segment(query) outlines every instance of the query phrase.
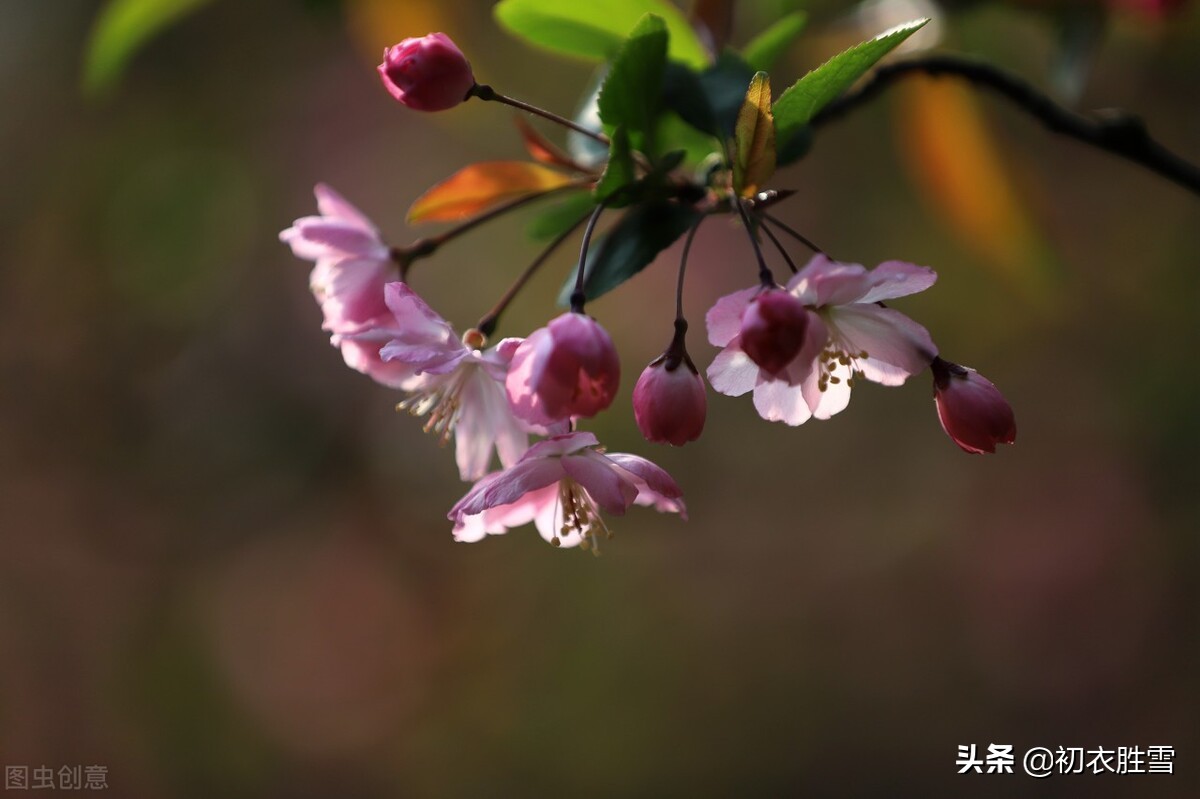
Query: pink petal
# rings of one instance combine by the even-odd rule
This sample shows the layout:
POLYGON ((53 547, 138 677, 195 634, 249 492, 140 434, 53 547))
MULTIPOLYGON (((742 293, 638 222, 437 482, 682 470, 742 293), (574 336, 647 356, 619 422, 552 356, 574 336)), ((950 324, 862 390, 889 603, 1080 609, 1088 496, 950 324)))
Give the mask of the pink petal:
POLYGON ((870 272, 870 289, 855 301, 861 303, 874 303, 880 301, 909 295, 923 291, 931 287, 937 280, 937 273, 928 267, 921 266, 898 260, 884 261, 870 272))
POLYGON ((938 351, 926 329, 896 310, 872 305, 853 305, 830 308, 827 317, 831 337, 853 356, 865 351, 869 356, 859 362, 865 378, 884 385, 901 385, 910 375, 918 373, 927 367, 938 351))
POLYGON ((516 502, 525 494, 558 482, 565 475, 560 459, 526 459, 500 473, 478 491, 474 489, 462 498, 452 509, 450 518, 455 519, 465 515, 474 515, 487 509, 516 502))
POLYGON ((467 356, 466 350, 432 344, 405 344, 398 337, 381 348, 380 357, 385 361, 396 361, 410 365, 419 373, 440 374, 447 374, 457 368, 467 356))
POLYGON ((612 515, 623 515, 638 493, 638 489, 631 479, 611 461, 595 451, 587 450, 580 454, 563 457, 561 462, 566 474, 582 486, 599 506, 603 510, 612 515))
POLYGON ((358 325, 386 314, 387 310, 384 300, 384 284, 395 275, 391 263, 367 259, 332 262, 319 262, 310 275, 311 288, 320 301, 324 317, 324 329, 334 332, 347 332, 348 327, 358 325))
POLYGON ((627 453, 611 453, 603 456, 634 476, 640 490, 648 491, 666 500, 675 500, 682 497, 682 490, 670 475, 662 468, 650 461, 639 456, 627 453))
POLYGON ((460 390, 460 416, 455 427, 456 455, 461 477, 465 480, 479 479, 487 470, 493 448, 497 450, 502 464, 507 467, 516 463, 528 448, 528 437, 518 425, 509 408, 506 397, 499 384, 478 367, 466 366, 473 373, 466 377, 460 390))
POLYGON ((754 389, 759 380, 760 368, 737 346, 736 339, 715 357, 706 372, 710 384, 715 391, 730 396, 740 396, 754 389))
POLYGON ((322 215, 343 221, 357 226, 366 231, 370 231, 377 234, 377 229, 367 216, 346 200, 337 192, 324 183, 315 185, 314 192, 319 210, 322 215))
MULTIPOLYGON (((371 258, 381 260, 388 258, 387 248, 371 233, 341 221, 310 217, 299 221, 292 230, 297 232, 288 238, 298 256, 302 254, 296 249, 302 245, 306 253, 317 253, 316 257, 342 257, 371 258)), ((300 256, 312 258, 312 254, 300 256)))
POLYGON ((839 263, 822 254, 815 254, 805 266, 788 281, 787 289, 796 296, 807 306, 816 307, 830 303, 828 297, 833 293, 853 292, 855 286, 865 282, 866 269, 860 265, 839 263))
POLYGON ((411 366, 396 362, 383 362, 379 356, 379 342, 362 341, 335 335, 331 343, 339 347, 345 362, 350 368, 365 374, 384 386, 404 390, 412 390, 424 379, 416 375, 411 366))
POLYGON ((827 420, 847 407, 850 399, 851 389, 848 379, 850 375, 850 368, 839 363, 835 365, 829 376, 838 378, 838 382, 827 381, 825 390, 821 391, 819 386, 820 370, 814 370, 802 386, 803 395, 813 417, 819 420, 827 420))
POLYGON ((829 342, 829 336, 827 327, 819 314, 808 311, 805 339, 799 352, 778 377, 791 386, 802 385, 814 371, 819 371, 818 358, 829 342))
POLYGON ((532 333, 515 351, 505 382, 509 400, 517 416, 531 424, 546 425, 556 422, 546 412, 542 401, 535 389, 545 368, 547 356, 554 343, 549 329, 541 328, 532 333))
POLYGON ((408 343, 424 342, 455 345, 460 349, 465 349, 451 326, 405 283, 397 281, 388 283, 384 286, 384 297, 386 305, 396 318, 396 328, 402 332, 401 338, 408 343))
POLYGON ((585 448, 598 446, 598 440, 593 433, 583 431, 554 436, 539 442, 531 447, 522 460, 555 457, 572 454, 585 448))
POLYGON ((791 426, 798 426, 811 418, 811 412, 805 400, 801 386, 791 386, 780 380, 773 380, 760 384, 755 388, 753 397, 756 410, 762 418, 768 421, 782 421, 791 426))
POLYGON ((557 537, 559 548, 570 548, 578 546, 583 541, 583 535, 577 531, 571 530, 564 534, 562 530, 564 521, 563 514, 563 509, 557 493, 558 489, 557 483, 552 489, 554 495, 539 506, 534 519, 535 526, 543 539, 552 544, 557 537))
MULTIPOLYGON (((507 505, 490 508, 478 514, 463 516, 457 519, 453 532, 456 541, 471 542, 480 540, 485 536, 505 533, 509 529, 526 524, 543 514, 548 507, 552 513, 557 496, 558 486, 554 484, 525 495, 517 502, 507 505)), ((495 473, 483 479, 488 480, 500 473, 495 473)))
POLYGON ((705 318, 709 341, 713 346, 726 347, 740 331, 742 314, 755 295, 761 290, 758 286, 732 293, 721 298, 707 311, 705 318))
POLYGON ((812 289, 815 293, 815 302, 810 303, 815 306, 836 306, 853 302, 870 288, 869 272, 860 264, 837 264, 812 279, 812 289))

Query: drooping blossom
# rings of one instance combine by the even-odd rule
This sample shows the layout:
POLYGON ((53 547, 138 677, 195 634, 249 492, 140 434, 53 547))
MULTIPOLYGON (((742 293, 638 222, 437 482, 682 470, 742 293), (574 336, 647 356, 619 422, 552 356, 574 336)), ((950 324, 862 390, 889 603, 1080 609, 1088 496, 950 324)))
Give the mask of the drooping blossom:
POLYGON ((380 343, 372 346, 368 339, 356 336, 383 323, 389 316, 383 293, 384 285, 400 276, 399 266, 371 220, 326 184, 318 184, 314 189, 319 215, 300 218, 280 234, 280 240, 289 245, 297 257, 316 262, 310 274, 310 288, 322 311, 324 329, 331 333, 331 343, 340 350, 347 365, 390 387, 402 388, 413 378, 412 370, 401 364, 386 364, 377 356, 380 343))
POLYGON ((377 67, 384 85, 396 100, 410 108, 421 111, 440 111, 454 107, 466 99, 475 82, 469 62, 452 40, 443 33, 431 33, 426 36, 406 39, 385 50, 383 62, 377 67))
POLYGON ((589 418, 607 408, 613 401, 619 384, 620 364, 613 342, 603 327, 585 314, 571 311, 557 317, 533 333, 517 348, 506 381, 507 392, 515 413, 521 418, 533 424, 545 425, 571 418, 589 418))
POLYGON ((974 454, 995 453, 996 445, 1002 443, 1011 444, 1015 442, 1016 432, 1015 416, 1011 407, 996 386, 973 369, 944 360, 939 357, 934 359, 931 365, 933 375, 935 403, 942 427, 955 443, 966 452, 974 454))
POLYGON ((798 355, 804 344, 808 325, 808 314, 803 304, 792 293, 780 288, 762 290, 747 305, 742 314, 739 335, 741 348, 752 361, 768 374, 776 376, 798 355))
POLYGON ((621 517, 632 504, 654 507, 661 512, 675 512, 687 518, 680 488, 664 470, 642 457, 623 453, 604 453, 592 432, 578 432, 555 436, 534 444, 514 466, 483 478, 456 503, 447 517, 454 522, 454 537, 460 541, 477 541, 489 534, 499 534, 532 521, 543 538, 556 546, 596 548, 600 536, 612 536, 600 513, 621 517))
POLYGON ((396 407, 427 418, 424 430, 437 434, 444 443, 453 435, 456 445, 456 460, 463 480, 477 480, 487 473, 494 448, 505 467, 516 463, 528 447, 527 429, 512 415, 503 386, 512 356, 521 339, 504 339, 491 349, 483 350, 483 335, 472 329, 460 339, 451 326, 403 282, 392 282, 383 291, 390 316, 378 326, 352 336, 356 341, 375 347, 381 362, 410 370, 416 378, 404 387, 411 395, 396 407))
POLYGON ((684 346, 683 336, 687 322, 683 322, 670 347, 644 369, 633 391, 633 404, 636 423, 644 438, 651 442, 681 446, 700 437, 704 427, 707 403, 704 383, 684 346))
POLYGON ((706 314, 710 343, 723 348, 706 371, 714 390, 733 397, 753 391, 755 408, 764 419, 798 425, 812 418, 827 419, 847 407, 852 386, 859 377, 894 387, 925 368, 938 351, 925 328, 894 309, 884 307, 880 302, 926 290, 937 278, 931 269, 899 261, 886 261, 870 271, 860 265, 836 262, 823 255, 817 255, 787 283, 786 289, 804 306, 807 316, 803 342, 794 358, 774 374, 757 365, 746 353, 740 337, 745 310, 763 290, 757 286, 722 297, 706 314))
POLYGON ((399 275, 399 266, 392 260, 390 248, 383 242, 375 225, 360 211, 327 185, 319 184, 314 189, 320 215, 299 218, 287 229, 280 233, 280 239, 289 245, 297 257, 316 262, 310 276, 310 287, 324 314, 324 328, 332 332, 347 332, 386 313, 382 286, 399 275))

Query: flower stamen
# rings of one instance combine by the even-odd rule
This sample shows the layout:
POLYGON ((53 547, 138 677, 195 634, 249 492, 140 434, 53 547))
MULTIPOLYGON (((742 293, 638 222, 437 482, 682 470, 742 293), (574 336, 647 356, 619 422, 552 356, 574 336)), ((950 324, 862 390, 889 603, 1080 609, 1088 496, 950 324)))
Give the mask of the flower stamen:
MULTIPOLYGON (((577 533, 580 537, 580 548, 591 551, 595 555, 599 555, 599 538, 596 532, 601 532, 607 538, 612 538, 612 533, 604 522, 594 501, 582 486, 570 478, 560 480, 558 501, 561 505, 562 523, 559 534, 564 537, 577 533)), ((561 540, 556 536, 551 542, 556 544, 561 540)))
POLYGON ((396 408, 397 412, 406 411, 414 417, 429 416, 422 429, 426 433, 437 434, 439 446, 447 445, 459 420, 462 408, 460 395, 465 379, 465 370, 454 372, 445 382, 438 382, 423 390, 419 390, 410 397, 397 404, 396 408))

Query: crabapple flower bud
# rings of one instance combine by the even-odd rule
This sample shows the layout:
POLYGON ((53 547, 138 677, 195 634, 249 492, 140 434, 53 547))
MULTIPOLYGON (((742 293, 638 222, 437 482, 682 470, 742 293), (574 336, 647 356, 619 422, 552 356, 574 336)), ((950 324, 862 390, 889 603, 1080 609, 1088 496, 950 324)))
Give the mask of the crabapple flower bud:
POLYGON ((803 303, 788 291, 776 288, 766 290, 755 297, 742 313, 740 333, 742 349, 751 360, 769 374, 775 375, 782 371, 795 357, 804 343, 807 324, 807 313, 803 303))
POLYGON ((700 437, 704 427, 706 414, 706 395, 704 383, 689 359, 679 360, 672 367, 670 358, 665 354, 646 366, 633 391, 634 414, 639 429, 647 441, 681 446, 700 437))
POLYGON ((613 342, 605 330, 589 316, 571 311, 564 313, 530 335, 516 350, 506 380, 507 393, 515 414, 529 423, 546 425, 572 417, 591 417, 610 406, 619 386, 620 364, 613 342))
POLYGON ((452 40, 443 33, 431 33, 423 37, 406 39, 386 50, 383 62, 377 67, 384 85, 396 100, 410 108, 422 111, 437 111, 449 109, 464 101, 475 84, 470 64, 452 40))
POLYGON ((944 430, 960 448, 971 454, 994 453, 997 443, 1014 443, 1016 435, 1015 417, 1012 408, 997 388, 974 370, 935 357, 931 365, 934 381, 934 396, 939 419, 944 430))

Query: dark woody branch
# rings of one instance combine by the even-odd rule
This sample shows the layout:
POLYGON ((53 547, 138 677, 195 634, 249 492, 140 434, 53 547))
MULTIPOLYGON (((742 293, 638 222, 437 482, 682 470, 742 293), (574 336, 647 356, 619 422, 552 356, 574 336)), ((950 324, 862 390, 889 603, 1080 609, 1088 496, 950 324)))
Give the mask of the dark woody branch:
POLYGON ((842 117, 875 97, 904 77, 916 74, 957 77, 1001 95, 1038 120, 1049 130, 1085 143, 1138 164, 1200 195, 1200 168, 1175 154, 1151 137, 1141 119, 1127 112, 1107 110, 1088 117, 1061 106, 1023 79, 992 66, 955 56, 937 55, 903 61, 881 67, 859 88, 830 103, 811 120, 814 129, 842 117))

